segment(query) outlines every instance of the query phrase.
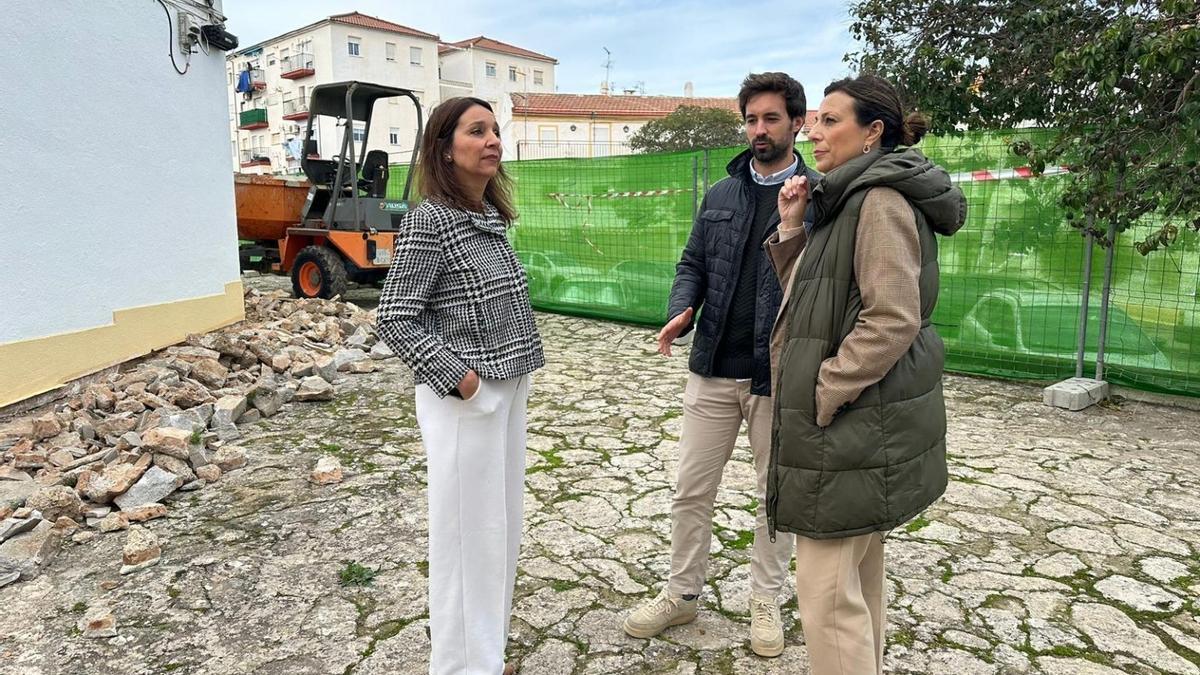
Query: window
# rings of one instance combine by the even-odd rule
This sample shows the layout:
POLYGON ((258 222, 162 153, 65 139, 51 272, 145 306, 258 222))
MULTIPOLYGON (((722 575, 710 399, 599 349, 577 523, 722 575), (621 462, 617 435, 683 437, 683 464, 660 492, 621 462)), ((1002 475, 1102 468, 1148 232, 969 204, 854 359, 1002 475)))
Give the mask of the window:
POLYGON ((538 130, 539 137, 538 140, 543 143, 552 143, 558 141, 557 127, 551 126, 541 126, 538 130))
POLYGON ((496 78, 496 62, 485 62, 485 76, 489 78, 496 78))
POLYGON ((535 85, 540 85, 544 84, 543 71, 534 69, 533 74, 533 81, 535 85))
POLYGON ((514 66, 510 66, 508 69, 508 79, 512 82, 516 82, 518 77, 518 69, 514 66))
POLYGON ((410 47, 410 65, 422 65, 422 49, 419 47, 410 47))
POLYGON ((389 131, 389 143, 392 145, 400 145, 400 129, 395 127, 391 127, 389 131))
POLYGON ((600 157, 609 155, 610 151, 610 127, 606 124, 594 124, 592 127, 592 150, 593 156, 600 157))
POLYGON ((385 45, 385 56, 387 61, 396 61, 396 43, 387 42, 385 45))
POLYGON ((300 85, 298 89, 298 95, 299 99, 302 103, 307 104, 308 100, 306 94, 306 85, 300 85))
POLYGON ((352 138, 355 143, 360 143, 364 141, 366 136, 366 130, 364 126, 356 122, 353 127, 352 138))
POLYGON ((347 41, 348 53, 351 56, 361 56, 361 38, 351 37, 347 41))

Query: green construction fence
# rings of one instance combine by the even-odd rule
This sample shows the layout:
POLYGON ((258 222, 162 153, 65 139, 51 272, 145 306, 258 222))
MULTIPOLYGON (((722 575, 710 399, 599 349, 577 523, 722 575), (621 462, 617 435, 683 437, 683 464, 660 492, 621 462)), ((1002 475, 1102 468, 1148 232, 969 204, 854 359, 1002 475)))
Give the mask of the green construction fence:
MULTIPOLYGON (((1075 376, 1087 240, 1067 223, 1058 201, 1066 169, 1052 166, 1036 177, 1009 148, 1018 137, 1047 133, 1038 129, 926 138, 918 148, 950 172, 969 202, 968 223, 954 237, 940 238, 941 290, 933 321, 946 344, 948 370, 996 377, 1051 380, 1075 376)), ((608 156, 599 144, 589 158, 506 161, 505 169, 513 179, 518 219, 509 235, 527 271, 532 302, 539 310, 653 325, 662 324, 676 265, 705 190, 727 175, 726 165, 742 147, 676 153, 608 156)), ((1105 380, 1141 389, 1200 397, 1200 242, 1195 232, 1183 227, 1176 245, 1143 258, 1131 246, 1160 224, 1149 220, 1123 233, 1115 243, 1105 345, 1105 380)), ((1086 376, 1092 376, 1098 348, 1106 250, 1098 245, 1093 248, 1085 343, 1086 376)), ((404 167, 393 168, 389 196, 403 185, 404 167)), ((810 143, 800 143, 796 149, 812 164, 810 143)))

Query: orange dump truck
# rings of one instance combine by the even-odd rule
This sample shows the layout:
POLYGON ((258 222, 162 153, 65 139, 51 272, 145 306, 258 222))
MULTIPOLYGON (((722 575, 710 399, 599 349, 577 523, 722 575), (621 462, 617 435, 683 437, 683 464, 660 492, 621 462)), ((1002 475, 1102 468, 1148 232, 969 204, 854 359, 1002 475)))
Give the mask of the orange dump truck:
MULTIPOLYGON (((243 268, 291 275, 294 294, 298 297, 331 297, 345 293, 348 282, 375 283, 382 281, 390 264, 395 232, 331 229, 314 222, 305 227, 302 218, 311 185, 303 178, 287 179, 261 175, 234 174, 234 182, 241 264, 243 268)), ((407 202, 397 210, 407 211, 407 202)))

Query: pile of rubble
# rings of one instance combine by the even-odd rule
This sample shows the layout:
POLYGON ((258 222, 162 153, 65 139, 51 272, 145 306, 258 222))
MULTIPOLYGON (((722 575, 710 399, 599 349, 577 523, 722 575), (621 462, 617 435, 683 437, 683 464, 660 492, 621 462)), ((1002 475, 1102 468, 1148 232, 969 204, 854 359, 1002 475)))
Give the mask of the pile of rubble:
MULTIPOLYGON (((118 371, 88 385, 77 385, 48 412, 13 420, 0 427, 0 586, 35 576, 67 537, 80 544, 106 533, 129 529, 121 573, 134 572, 159 562, 160 545, 151 531, 136 524, 167 515, 166 501, 172 493, 199 489, 246 464, 246 451, 234 443, 242 435, 238 427, 273 415, 292 401, 331 401, 339 373, 371 373, 375 361, 394 356, 374 333, 375 313, 338 300, 292 299, 283 291, 263 293, 246 292, 246 320, 228 328, 187 338, 186 342, 123 365, 118 371)), ((340 479, 340 467, 323 466, 314 474, 316 483, 340 479)))

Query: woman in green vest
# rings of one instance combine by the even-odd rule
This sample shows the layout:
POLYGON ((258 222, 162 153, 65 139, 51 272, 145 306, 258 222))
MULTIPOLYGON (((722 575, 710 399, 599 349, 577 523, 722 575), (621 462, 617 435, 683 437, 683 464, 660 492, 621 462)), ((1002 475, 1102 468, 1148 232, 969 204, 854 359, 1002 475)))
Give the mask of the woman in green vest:
POLYGON ((789 178, 779 195, 780 228, 767 245, 785 294, 772 339, 775 403, 767 511, 771 529, 797 534, 797 602, 814 675, 882 673, 885 619, 883 539, 887 532, 918 515, 944 492, 947 480, 945 452, 946 418, 942 390, 944 347, 930 322, 938 293, 937 234, 951 235, 964 224, 965 199, 946 172, 911 147, 923 137, 928 123, 918 114, 905 115, 894 87, 883 79, 867 75, 836 81, 827 88, 810 135, 817 169, 826 175, 813 186, 803 177, 789 178), (814 220, 806 231, 803 214, 811 199, 814 220))

